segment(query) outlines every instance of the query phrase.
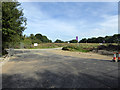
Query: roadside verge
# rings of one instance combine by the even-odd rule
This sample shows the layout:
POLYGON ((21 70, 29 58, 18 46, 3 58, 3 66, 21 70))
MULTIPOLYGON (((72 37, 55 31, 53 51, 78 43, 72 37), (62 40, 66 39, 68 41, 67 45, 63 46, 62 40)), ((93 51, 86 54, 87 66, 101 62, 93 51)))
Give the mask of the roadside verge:
POLYGON ((0 58, 0 68, 7 62, 8 62, 10 58, 7 54, 5 57, 0 58))

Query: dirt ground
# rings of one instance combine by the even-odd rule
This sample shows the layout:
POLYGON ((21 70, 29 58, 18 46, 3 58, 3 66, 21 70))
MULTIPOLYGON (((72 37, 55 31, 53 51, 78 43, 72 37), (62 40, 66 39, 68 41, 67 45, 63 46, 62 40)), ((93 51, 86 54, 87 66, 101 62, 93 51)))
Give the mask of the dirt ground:
POLYGON ((81 52, 73 52, 69 51, 57 50, 52 50, 49 52, 56 54, 69 56, 83 58, 96 59, 108 60, 112 60, 112 56, 110 56, 102 55, 90 52, 85 53, 81 52))

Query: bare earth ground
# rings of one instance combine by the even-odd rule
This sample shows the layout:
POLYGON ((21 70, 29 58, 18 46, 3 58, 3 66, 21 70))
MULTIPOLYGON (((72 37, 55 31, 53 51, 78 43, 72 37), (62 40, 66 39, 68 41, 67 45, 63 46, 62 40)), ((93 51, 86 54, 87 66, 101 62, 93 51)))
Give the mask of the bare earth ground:
POLYGON ((25 51, 20 50, 16 50, 16 55, 10 58, 10 60, 2 66, 2 84, 3 88, 117 88, 118 86, 118 63, 116 62, 111 62, 111 57, 89 53, 85 54, 86 53, 71 52, 58 50, 52 49, 48 49, 50 50, 44 49, 46 50, 23 50, 25 51))
POLYGON ((61 55, 63 55, 75 57, 84 58, 97 59, 110 60, 114 59, 112 58, 114 57, 102 55, 90 52, 86 53, 80 52, 73 52, 69 51, 57 50, 51 50, 50 52, 61 55))

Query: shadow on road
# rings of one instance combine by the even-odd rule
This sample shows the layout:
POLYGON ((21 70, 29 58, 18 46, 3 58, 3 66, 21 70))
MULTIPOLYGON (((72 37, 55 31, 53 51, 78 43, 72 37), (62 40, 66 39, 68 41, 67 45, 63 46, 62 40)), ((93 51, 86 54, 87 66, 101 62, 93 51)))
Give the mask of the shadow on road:
POLYGON ((39 77, 38 79, 32 78, 27 78, 20 74, 16 74, 12 75, 3 74, 3 79, 2 86, 3 84, 3 89, 6 88, 108 88, 112 87, 113 88, 117 88, 118 86, 118 82, 115 78, 101 77, 92 76, 88 74, 79 73, 78 75, 73 74, 69 73, 63 74, 59 72, 60 73, 55 73, 48 71, 43 72, 45 73, 36 72, 36 73, 39 77))
POLYGON ((112 62, 109 60, 88 59, 77 58, 75 57, 71 57, 59 55, 54 54, 45 52, 46 51, 34 51, 34 53, 29 52, 31 53, 21 54, 17 54, 15 58, 10 59, 8 63, 3 68, 4 73, 2 75, 2 82, 3 88, 29 88, 28 90, 31 88, 117 88, 118 86, 118 77, 117 79, 118 70, 117 63, 112 62))

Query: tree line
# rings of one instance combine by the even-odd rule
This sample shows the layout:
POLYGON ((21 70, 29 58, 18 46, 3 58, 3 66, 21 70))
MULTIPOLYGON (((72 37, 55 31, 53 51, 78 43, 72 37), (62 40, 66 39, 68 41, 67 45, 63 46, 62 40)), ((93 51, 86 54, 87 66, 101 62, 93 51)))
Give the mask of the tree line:
MULTIPOLYGON (((79 43, 116 43, 120 42, 120 34, 115 34, 112 36, 99 37, 95 38, 97 37, 88 38, 87 40, 87 38, 83 38, 83 39, 79 41, 79 43)), ((54 42, 57 43, 69 43, 67 42, 72 43, 78 43, 78 42, 78 41, 74 39, 69 41, 63 41, 58 39, 54 42)))
POLYGON ((118 43, 120 39, 120 34, 114 34, 113 36, 109 36, 101 37, 95 38, 97 37, 87 38, 89 39, 84 38, 78 42, 81 43, 118 43))
POLYGON ((44 43, 51 43, 53 41, 51 40, 50 40, 47 38, 48 37, 41 34, 39 34, 33 35, 35 34, 30 34, 30 36, 25 36, 27 35, 22 36, 21 42, 23 42, 25 44, 30 44, 39 43, 37 44, 44 43))
POLYGON ((74 39, 69 41, 63 41, 58 39, 53 43, 69 43, 67 42, 72 43, 77 43, 78 41, 74 39))

